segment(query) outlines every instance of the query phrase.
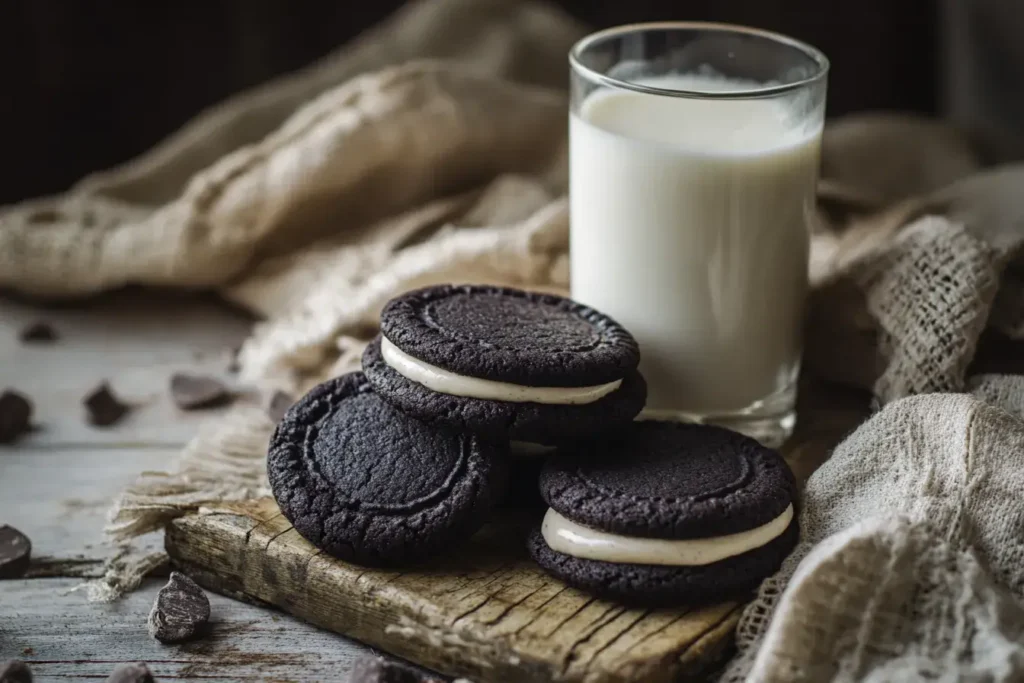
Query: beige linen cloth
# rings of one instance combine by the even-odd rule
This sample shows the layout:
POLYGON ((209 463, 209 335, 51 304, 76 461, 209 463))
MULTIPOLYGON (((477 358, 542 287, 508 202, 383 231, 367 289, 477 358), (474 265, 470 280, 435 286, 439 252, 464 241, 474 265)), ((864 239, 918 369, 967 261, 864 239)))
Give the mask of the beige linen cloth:
MULTIPOLYGON (((566 52, 586 29, 545 4, 495 0, 423 0, 321 62, 214 107, 142 158, 87 179, 65 194, 0 210, 0 286, 43 297, 75 298, 128 284, 213 289, 262 318, 239 355, 245 380, 296 392, 357 365, 385 300, 409 288, 445 281, 498 283, 563 292, 568 286, 566 180, 566 52)), ((1024 678, 1024 506, 1024 380, 1014 375, 1015 341, 1024 337, 1024 166, 981 169, 970 140, 942 123, 880 113, 833 122, 826 130, 811 266, 813 290, 804 374, 872 391, 881 410, 850 436, 806 483, 800 545, 743 615, 727 681, 1016 680, 1024 678)), ((264 450, 273 424, 261 409, 242 406, 205 428, 166 473, 143 473, 112 510, 111 534, 128 540, 200 506, 267 495, 264 450)), ((91 589, 93 599, 112 599, 132 589, 159 557, 119 559, 91 589)))

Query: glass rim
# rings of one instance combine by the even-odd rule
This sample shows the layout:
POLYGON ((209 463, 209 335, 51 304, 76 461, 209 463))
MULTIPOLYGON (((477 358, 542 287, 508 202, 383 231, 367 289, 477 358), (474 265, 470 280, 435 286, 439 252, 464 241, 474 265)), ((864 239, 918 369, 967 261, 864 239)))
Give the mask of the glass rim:
POLYGON ((598 84, 660 96, 708 99, 749 99, 773 96, 801 89, 821 80, 828 74, 830 66, 829 60, 822 51, 808 44, 781 33, 739 25, 725 23, 693 21, 635 23, 610 28, 592 33, 577 41, 569 51, 569 61, 573 70, 598 84), (596 42, 612 37, 652 30, 683 30, 741 34, 763 38, 798 50, 811 59, 817 66, 816 72, 808 77, 791 83, 759 86, 728 91, 709 92, 662 88, 636 83, 612 77, 594 70, 582 63, 580 59, 582 53, 596 42))

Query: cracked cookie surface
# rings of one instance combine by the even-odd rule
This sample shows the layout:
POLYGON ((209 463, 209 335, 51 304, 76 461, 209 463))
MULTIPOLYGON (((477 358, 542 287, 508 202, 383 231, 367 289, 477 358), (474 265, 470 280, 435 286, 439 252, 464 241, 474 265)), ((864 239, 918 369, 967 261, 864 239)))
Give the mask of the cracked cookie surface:
POLYGON ((640 350, 633 336, 610 317, 565 297, 501 287, 478 285, 440 285, 410 292, 391 300, 381 312, 381 331, 384 337, 408 354, 430 364, 461 375, 534 387, 576 387, 597 385, 618 380, 638 367, 640 350))
POLYGON ((469 434, 437 428, 404 414, 378 396, 362 373, 352 373, 320 384, 290 408, 274 432, 268 454, 268 477, 281 511, 305 539, 337 558, 368 566, 387 566, 417 562, 471 535, 483 522, 503 492, 507 476, 506 448, 469 434))

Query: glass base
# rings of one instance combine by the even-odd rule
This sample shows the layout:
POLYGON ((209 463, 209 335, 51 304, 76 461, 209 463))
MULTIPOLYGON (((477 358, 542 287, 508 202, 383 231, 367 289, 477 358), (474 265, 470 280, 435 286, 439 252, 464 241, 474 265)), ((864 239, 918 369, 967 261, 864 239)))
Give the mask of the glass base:
POLYGON ((729 413, 695 413, 686 411, 666 409, 645 409, 636 419, 680 421, 721 426, 754 438, 765 445, 774 448, 780 447, 792 434, 796 424, 796 404, 797 388, 795 380, 786 388, 752 404, 743 410, 729 413))

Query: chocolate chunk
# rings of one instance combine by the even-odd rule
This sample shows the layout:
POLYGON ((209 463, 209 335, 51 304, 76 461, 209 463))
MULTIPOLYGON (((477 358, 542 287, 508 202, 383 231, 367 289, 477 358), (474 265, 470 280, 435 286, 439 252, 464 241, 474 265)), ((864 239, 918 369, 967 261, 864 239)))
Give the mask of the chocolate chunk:
POLYGON ((285 414, 294 402, 294 398, 289 394, 283 391, 276 390, 267 402, 266 409, 267 413, 275 423, 280 422, 283 418, 285 414))
POLYGON ((178 373, 171 377, 170 386, 171 396, 178 408, 185 410, 189 410, 216 407, 224 405, 234 398, 233 392, 221 381, 214 377, 178 373))
POLYGON ((155 679, 145 663, 127 663, 118 665, 107 679, 107 683, 155 683, 155 679))
POLYGON ((39 321, 31 324, 22 329, 19 335, 20 341, 24 343, 47 343, 57 341, 59 336, 55 329, 48 323, 39 321))
POLYGON ((83 404, 86 408, 88 421, 92 425, 101 427, 112 426, 124 418, 132 408, 118 399, 112 392, 108 383, 103 382, 83 399, 83 404))
POLYGON ((24 395, 12 390, 5 390, 0 396, 0 444, 12 443, 24 434, 31 430, 31 418, 33 407, 30 401, 24 395))
POLYGON ((439 683, 443 679, 424 676, 417 670, 396 661, 389 660, 373 655, 366 655, 355 662, 351 671, 349 679, 350 683, 439 683))
POLYGON ((0 683, 32 683, 33 677, 30 668, 22 661, 16 659, 3 662, 0 666, 0 683))
POLYGON ((24 574, 29 565, 31 552, 31 543, 27 536, 11 526, 5 525, 0 525, 0 579, 6 579, 17 578, 24 574))
POLYGON ((210 615, 210 603, 205 593, 192 579, 178 572, 172 572, 168 584, 160 590, 148 620, 148 628, 151 635, 158 640, 165 643, 173 643, 183 641, 196 636, 208 622, 210 615))

